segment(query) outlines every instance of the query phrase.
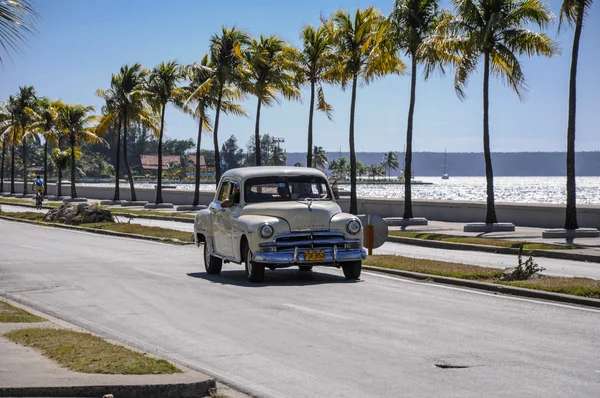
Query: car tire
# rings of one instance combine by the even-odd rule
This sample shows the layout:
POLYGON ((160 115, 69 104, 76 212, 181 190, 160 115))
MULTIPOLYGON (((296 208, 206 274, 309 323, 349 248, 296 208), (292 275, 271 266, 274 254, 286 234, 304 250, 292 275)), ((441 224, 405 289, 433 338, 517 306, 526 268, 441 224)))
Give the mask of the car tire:
POLYGON ((302 271, 312 271, 313 266, 299 266, 299 270, 302 271))
POLYGON ((204 260, 206 272, 209 274, 220 274, 222 267, 222 259, 212 256, 209 254, 207 246, 208 243, 205 240, 204 245, 204 260))
POLYGON ((351 262, 347 262, 342 264, 342 266, 345 278, 349 280, 356 280, 360 278, 362 267, 362 262, 360 261, 353 261, 351 262))
POLYGON ((244 251, 245 255, 244 260, 246 275, 248 281, 254 283, 258 283, 263 281, 265 273, 265 268, 264 264, 257 263, 252 261, 252 252, 246 242, 244 245, 244 251))

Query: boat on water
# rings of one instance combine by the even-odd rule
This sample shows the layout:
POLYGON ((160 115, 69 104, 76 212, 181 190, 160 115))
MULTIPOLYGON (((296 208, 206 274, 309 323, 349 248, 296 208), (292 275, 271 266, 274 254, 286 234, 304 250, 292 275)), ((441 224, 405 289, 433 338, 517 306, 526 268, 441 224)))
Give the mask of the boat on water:
POLYGON ((444 179, 449 179, 449 174, 447 172, 447 154, 445 149, 444 156, 444 170, 443 174, 441 178, 444 179))

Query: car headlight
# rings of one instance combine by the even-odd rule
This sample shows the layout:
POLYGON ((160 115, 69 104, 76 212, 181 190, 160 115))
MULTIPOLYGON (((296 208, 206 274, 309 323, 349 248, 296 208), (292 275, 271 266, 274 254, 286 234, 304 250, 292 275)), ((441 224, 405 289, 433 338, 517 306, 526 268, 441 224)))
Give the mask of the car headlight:
POLYGON ((274 232, 274 228, 269 224, 262 224, 259 229, 259 233, 262 238, 268 238, 272 236, 274 232))
POLYGON ((346 226, 347 231, 351 234, 357 234, 361 229, 361 224, 359 220, 357 219, 353 219, 349 221, 348 222, 346 226))

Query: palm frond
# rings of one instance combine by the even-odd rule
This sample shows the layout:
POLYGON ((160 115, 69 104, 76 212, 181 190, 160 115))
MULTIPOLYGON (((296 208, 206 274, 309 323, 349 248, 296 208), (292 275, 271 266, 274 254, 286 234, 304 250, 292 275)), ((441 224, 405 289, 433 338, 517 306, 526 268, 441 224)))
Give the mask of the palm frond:
POLYGON ((317 90, 317 104, 316 109, 324 113, 330 121, 333 120, 333 110, 332 106, 328 103, 327 103, 325 99, 323 90, 321 86, 319 86, 317 90))

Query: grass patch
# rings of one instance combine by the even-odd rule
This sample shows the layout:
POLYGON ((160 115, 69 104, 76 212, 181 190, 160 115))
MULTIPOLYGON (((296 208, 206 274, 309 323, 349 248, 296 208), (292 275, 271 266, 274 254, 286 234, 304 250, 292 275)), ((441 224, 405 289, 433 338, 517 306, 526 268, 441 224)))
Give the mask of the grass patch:
POLYGON ((529 242, 491 238, 468 237, 449 235, 434 233, 395 231, 391 231, 388 235, 395 236, 404 237, 417 239, 469 244, 493 246, 497 247, 518 248, 522 242, 524 250, 563 250, 574 249, 576 246, 566 246, 541 243, 529 242))
MULTIPOLYGON (((175 240, 186 242, 190 242, 192 234, 191 232, 187 232, 159 227, 125 223, 117 223, 104 222, 100 223, 96 223, 78 224, 77 227, 84 228, 107 230, 124 233, 134 234, 153 237, 175 240)), ((0 212, 0 215, 8 216, 13 218, 22 219, 39 222, 43 222, 44 214, 42 213, 26 212, 0 212)), ((174 243, 179 243, 177 242, 171 241, 174 243)))
MULTIPOLYGON (((35 207, 35 203, 33 199, 23 199, 7 198, 3 198, 1 199, 0 200, 0 205, 3 204, 8 204, 6 205, 15 204, 21 204, 30 205, 31 207, 35 207)), ((63 204, 61 203, 63 202, 50 202, 44 199, 43 204, 45 206, 54 207, 58 207, 63 204)))
POLYGON ((180 240, 182 241, 189 242, 192 233, 164 228, 161 227, 147 226, 137 224, 111 223, 106 222, 104 223, 95 223, 79 225, 86 228, 90 228, 114 231, 118 232, 135 234, 154 237, 180 240))
POLYGON ((592 298, 600 299, 600 281, 587 278, 550 277, 531 280, 506 282, 498 280, 505 269, 483 267, 472 265, 422 259, 417 259, 391 255, 375 255, 369 257, 367 261, 368 265, 391 269, 422 273, 425 274, 458 278, 525 288, 592 298))
POLYGON ((14 342, 31 347, 40 351, 49 358, 54 360, 63 366, 78 372, 102 374, 163 374, 182 373, 179 369, 165 360, 155 359, 140 353, 132 351, 124 347, 111 344, 97 337, 90 334, 61 329, 41 328, 30 328, 12 331, 4 335, 14 342))
POLYGON ((19 308, 13 306, 3 301, 0 301, 0 323, 24 323, 45 322, 46 319, 36 316, 30 313, 19 308))
POLYGON ((368 265, 380 267, 441 276, 475 280, 488 280, 501 277, 503 269, 484 267, 479 266, 440 261, 423 259, 419 259, 390 255, 374 255, 369 257, 367 261, 368 265))
POLYGON ((501 282, 500 283, 508 285, 531 289, 542 290, 557 293, 600 299, 600 281, 587 278, 577 278, 550 277, 540 279, 523 281, 501 282))
POLYGON ((6 216, 9 217, 23 219, 33 221, 42 221, 45 215, 44 213, 30 212, 8 212, 0 211, 0 215, 6 216))
POLYGON ((146 210, 122 209, 110 209, 112 213, 117 215, 120 213, 124 214, 141 215, 139 216, 149 215, 165 217, 191 218, 195 218, 195 214, 186 214, 169 212, 165 212, 146 210))

